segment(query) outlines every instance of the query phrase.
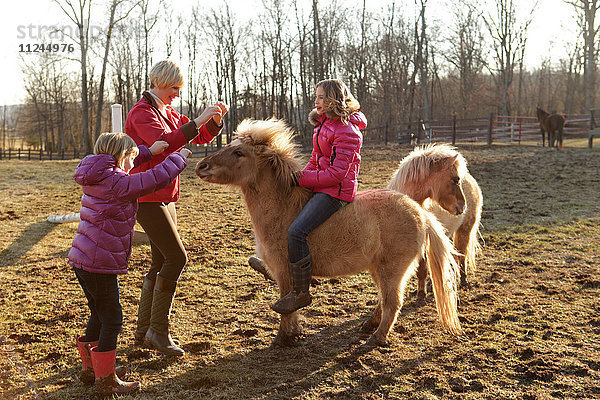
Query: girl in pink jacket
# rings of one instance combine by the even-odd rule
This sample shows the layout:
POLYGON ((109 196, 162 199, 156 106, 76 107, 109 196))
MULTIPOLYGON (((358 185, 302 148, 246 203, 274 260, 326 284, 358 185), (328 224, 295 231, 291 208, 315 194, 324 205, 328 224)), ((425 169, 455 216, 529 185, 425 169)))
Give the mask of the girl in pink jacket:
POLYGON ((293 282, 293 290, 271 306, 273 310, 282 314, 288 314, 310 304, 312 300, 309 290, 312 274, 311 257, 306 237, 338 210, 353 200, 356 194, 358 184, 357 180, 361 158, 360 153, 363 138, 360 130, 366 128, 367 121, 360 109, 360 105, 343 82, 336 79, 320 81, 316 86, 315 108, 309 113, 309 120, 315 126, 313 138, 313 150, 309 162, 297 177, 299 186, 310 188, 315 193, 299 214, 288 230, 288 244, 290 268, 293 282))
POLYGON ((152 169, 130 176, 129 171, 135 166, 148 161, 155 155, 163 152, 168 146, 167 142, 157 141, 149 148, 140 144, 138 148, 132 138, 123 133, 105 133, 100 135, 94 146, 94 155, 87 155, 76 168, 74 178, 83 188, 80 222, 68 256, 68 262, 72 267, 86 297, 91 314, 89 318, 84 336, 75 337, 82 362, 81 381, 90 384, 94 383, 99 395, 125 394, 140 389, 140 382, 124 382, 120 380, 124 371, 115 367, 117 337, 123 322, 122 308, 119 299, 118 275, 126 273, 130 255, 139 197, 165 187, 175 179, 187 165, 187 157, 192 153, 186 149, 171 154, 152 169))

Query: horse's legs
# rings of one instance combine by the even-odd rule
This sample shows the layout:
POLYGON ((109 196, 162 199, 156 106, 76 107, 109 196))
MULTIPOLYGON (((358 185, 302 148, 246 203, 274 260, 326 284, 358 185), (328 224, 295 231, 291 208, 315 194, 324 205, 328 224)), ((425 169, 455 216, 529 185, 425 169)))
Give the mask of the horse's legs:
POLYGON ((380 291, 381 295, 380 303, 381 307, 381 320, 377 329, 373 335, 368 341, 368 345, 386 345, 387 337, 390 329, 396 320, 397 314, 402 303, 402 298, 403 294, 400 285, 401 276, 396 272, 386 277, 387 279, 381 281, 381 287, 380 291))
POLYGON ((419 262, 417 273, 418 282, 417 295, 417 304, 421 305, 425 303, 426 293, 426 282, 428 270, 427 263, 427 259, 424 255, 419 262))
POLYGON ((543 128, 541 129, 542 141, 542 147, 545 147, 545 132, 543 128))
MULTIPOLYGON (((273 345, 284 346, 292 346, 297 344, 298 338, 301 333, 301 328, 299 324, 299 314, 296 312, 289 314, 281 314, 279 330, 276 337, 273 342, 273 345)), ((281 271, 276 275, 276 280, 279 287, 280 294, 280 298, 288 294, 292 289, 291 281, 288 271, 281 271)))
POLYGON ((470 238, 470 231, 472 227, 466 227, 463 225, 459 227, 459 228, 454 235, 453 240, 455 248, 460 254, 456 257, 460 270, 460 287, 468 287, 469 285, 467 272, 466 258, 465 256, 467 252, 470 238))
MULTIPOLYGON (((381 319, 381 300, 378 300, 376 307, 369 318, 361 325, 359 332, 362 335, 371 335, 380 323, 381 319)), ((375 272, 371 270, 371 275, 374 282, 377 288, 379 293, 381 293, 381 290, 379 278, 375 272)))

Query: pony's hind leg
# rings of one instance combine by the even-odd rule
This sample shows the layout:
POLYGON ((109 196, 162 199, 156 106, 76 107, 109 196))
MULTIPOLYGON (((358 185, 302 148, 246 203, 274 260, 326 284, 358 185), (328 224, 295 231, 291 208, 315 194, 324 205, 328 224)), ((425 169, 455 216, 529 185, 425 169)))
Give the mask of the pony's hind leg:
POLYGON ((370 317, 361 325, 359 332, 361 336, 370 336, 380 324, 382 312, 381 303, 379 300, 375 309, 372 313, 370 317))
MULTIPOLYGON (((361 326, 358 333, 362 336, 368 336, 372 334, 379 325, 381 320, 381 300, 379 299, 377 303, 376 307, 370 316, 361 326)), ((372 278, 379 293, 381 292, 380 280, 373 268, 370 272, 372 278)))
POLYGON ((403 294, 399 284, 401 279, 397 272, 392 274, 392 276, 388 276, 386 280, 381 280, 381 285, 380 294, 381 298, 379 304, 381 308, 381 319, 378 327, 374 334, 370 338, 367 343, 368 345, 383 346, 387 344, 387 338, 389 331, 396 320, 397 314, 402 303, 403 294))

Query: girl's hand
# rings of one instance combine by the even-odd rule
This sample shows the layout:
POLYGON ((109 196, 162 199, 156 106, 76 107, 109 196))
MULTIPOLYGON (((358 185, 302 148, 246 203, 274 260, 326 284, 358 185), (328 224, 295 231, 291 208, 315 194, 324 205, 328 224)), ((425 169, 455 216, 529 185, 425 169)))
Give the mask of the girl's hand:
POLYGON ((156 155, 161 153, 165 151, 169 146, 169 144, 165 141, 155 141, 149 149, 151 151, 152 155, 156 155))
POLYGON ((214 106, 209 106, 203 111, 201 115, 197 117, 194 121, 199 128, 206 123, 210 118, 215 118, 215 122, 217 122, 220 126, 221 112, 222 112, 220 107, 216 105, 212 105, 214 106), (218 115, 218 121, 216 120, 218 115))
POLYGON ((182 154, 185 158, 189 158, 189 157, 192 153, 189 149, 185 148, 184 148, 180 150, 180 154, 182 154))
POLYGON ((223 102, 219 101, 214 105, 218 106, 221 112, 221 114, 213 117, 214 120, 217 125, 221 125, 222 118, 223 118, 228 111, 228 106, 223 102))

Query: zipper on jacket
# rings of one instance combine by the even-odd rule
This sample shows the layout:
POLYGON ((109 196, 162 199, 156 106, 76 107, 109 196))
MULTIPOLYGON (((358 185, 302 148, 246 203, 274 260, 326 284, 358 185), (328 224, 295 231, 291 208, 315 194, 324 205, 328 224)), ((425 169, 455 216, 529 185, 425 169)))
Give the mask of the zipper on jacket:
POLYGON ((330 165, 333 165, 334 161, 336 157, 336 146, 333 146, 332 151, 332 155, 330 159, 330 165))
POLYGON ((341 182, 337 185, 339 186, 338 195, 339 197, 341 194, 342 186, 341 182))
POLYGON ((326 121, 326 116, 321 123, 317 132, 316 139, 316 143, 320 153, 322 154, 322 150, 321 149, 318 141, 320 132, 325 121, 326 121))

